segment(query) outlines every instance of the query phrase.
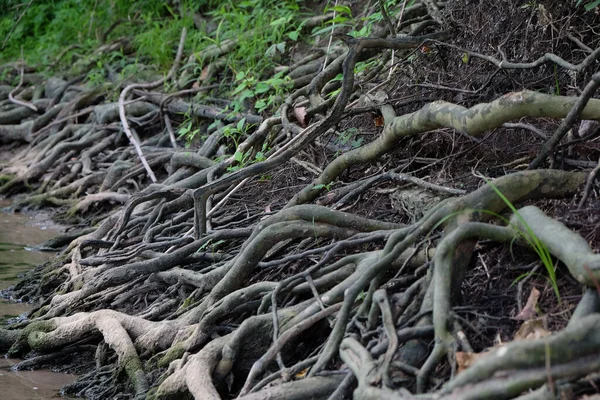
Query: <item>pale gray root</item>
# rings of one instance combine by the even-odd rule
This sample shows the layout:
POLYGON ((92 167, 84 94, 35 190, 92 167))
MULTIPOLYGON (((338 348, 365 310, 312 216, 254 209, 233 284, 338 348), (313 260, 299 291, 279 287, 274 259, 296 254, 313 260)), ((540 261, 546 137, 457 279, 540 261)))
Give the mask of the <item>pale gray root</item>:
MULTIPOLYGON (((468 109, 462 106, 442 101, 438 101, 428 104, 416 112, 396 117, 386 126, 380 136, 372 142, 354 150, 342 154, 328 164, 321 175, 312 183, 304 188, 288 202, 288 206, 310 202, 323 190, 319 187, 324 187, 335 180, 341 173, 352 166, 375 160, 384 154, 396 148, 398 142, 401 138, 431 131, 443 127, 453 128, 465 134, 476 137, 509 121, 524 117, 545 117, 564 118, 574 104, 578 101, 578 97, 553 96, 530 91, 524 91, 507 94, 492 102, 479 104, 468 109)), ((600 99, 591 99, 580 115, 582 119, 600 120, 600 99)))
POLYGON ((456 348, 456 341, 450 329, 451 292, 456 272, 454 268, 455 254, 461 243, 467 240, 483 238, 504 242, 508 241, 515 237, 515 232, 510 228, 478 222, 467 222, 447 234, 437 247, 434 259, 433 321, 435 332, 435 345, 430 355, 425 363, 421 368, 417 377, 417 392, 421 393, 425 391, 430 374, 441 360, 444 355, 448 355, 451 365, 453 365, 453 359, 456 348))
POLYGON ((380 379, 379 370, 378 366, 369 353, 356 339, 350 337, 343 340, 340 346, 340 357, 356 377, 358 382, 358 386, 354 392, 353 398, 359 400, 373 400, 377 399, 390 400, 400 400, 406 398, 388 389, 380 389, 375 386, 380 379))
POLYGON ((565 377, 575 379, 586 375, 600 368, 600 318, 597 314, 585 317, 560 332, 536 341, 514 341, 494 350, 489 354, 477 360, 473 365, 447 384, 440 393, 449 399, 476 399, 475 393, 493 395, 497 398, 511 398, 530 388, 541 386, 550 376, 553 380, 565 377), (504 379, 501 374, 495 379, 490 380, 490 377, 505 370, 504 379), (464 395, 471 392, 470 396, 464 395))
POLYGON ((101 192, 99 193, 89 194, 84 198, 80 200, 69 210, 69 214, 73 214, 84 213, 88 211, 90 207, 96 204, 106 202, 112 203, 125 204, 129 200, 130 196, 126 194, 122 194, 113 192, 101 192))
POLYGON ((119 367, 125 372, 135 389, 137 395, 143 395, 149 390, 142 364, 138 354, 138 350, 154 352, 158 349, 165 349, 170 347, 175 337, 189 328, 174 321, 153 322, 137 317, 131 316, 111 310, 100 310, 89 313, 80 313, 67 317, 59 317, 46 321, 34 321, 21 331, 16 331, 19 336, 15 338, 15 333, 11 333, 8 338, 14 341, 8 353, 15 354, 20 354, 30 349, 37 352, 46 352, 61 348, 86 339, 100 333, 105 341, 117 354, 119 367))
POLYGON ((317 400, 327 400, 331 394, 341 382, 343 377, 342 375, 334 375, 330 376, 322 376, 311 378, 307 378, 295 381, 280 383, 257 392, 238 397, 237 400, 262 400, 266 399, 279 400, 304 400, 308 399, 317 400))
MULTIPOLYGON (((442 221, 446 221, 448 215, 471 209, 480 210, 486 210, 497 213, 507 207, 506 201, 497 195, 496 190, 502 192, 510 202, 516 202, 529 198, 552 197, 561 197, 574 192, 585 182, 586 174, 578 173, 572 174, 567 172, 554 170, 537 170, 514 173, 494 180, 495 189, 486 184, 479 189, 463 197, 445 200, 432 209, 409 232, 397 230, 391 234, 384 249, 370 267, 344 293, 344 304, 339 314, 334 327, 318 360, 310 373, 312 375, 324 368, 331 359, 335 356, 346 331, 346 325, 357 297, 370 283, 373 279, 384 272, 398 256, 415 243, 421 237, 426 235, 442 221)), ((443 356, 444 346, 437 346, 434 357, 439 360, 443 356)), ((423 378, 421 382, 427 381, 423 378)))
POLYGON ((0 125, 0 144, 11 144, 17 142, 31 142, 30 132, 34 121, 27 121, 17 125, 0 125))
MULTIPOLYGON (((254 360, 268 348, 269 338, 263 334, 272 328, 272 323, 270 315, 260 315, 248 318, 232 333, 209 342, 196 354, 189 357, 187 362, 183 366, 180 360, 176 360, 171 363, 169 369, 174 372, 163 381, 156 391, 156 399, 168 398, 174 394, 188 390, 196 400, 203 399, 220 400, 221 398, 215 388, 214 382, 223 381, 231 373, 234 363, 246 358, 254 360)), ((292 310, 282 311, 281 318, 285 318, 292 310)))
POLYGON ((573 277, 582 284, 589 287, 595 287, 600 280, 600 255, 593 251, 585 239, 558 221, 545 215, 540 209, 534 206, 528 206, 519 209, 520 218, 516 215, 511 216, 511 224, 526 236, 530 228, 534 236, 547 247, 548 251, 564 263, 573 277))
MULTIPOLYGON (((450 319, 452 280, 453 273, 452 262, 454 252, 462 241, 472 238, 487 238, 497 241, 506 242, 516 238, 526 237, 531 244, 537 240, 553 255, 566 264, 573 277, 586 286, 595 287, 600 277, 600 257, 592 251, 587 242, 579 235, 573 232, 561 223, 547 216, 538 208, 534 206, 528 206, 520 209, 510 219, 511 225, 505 227, 473 222, 462 225, 446 236, 438 246, 435 254, 434 282, 435 288, 434 292, 433 319, 435 330, 435 346, 430 356, 418 375, 417 387, 420 392, 425 390, 429 374, 437 365, 443 356, 447 354, 452 364, 456 343, 455 339, 450 330, 450 319)), ((579 321, 575 321, 569 326, 579 326, 579 321)))
MULTIPOLYGON (((101 125, 119 121, 119 103, 106 103, 94 107, 92 119, 97 123, 101 125)), ((125 105, 125 110, 128 116, 135 117, 140 117, 152 112, 158 111, 158 107, 154 104, 142 101, 136 101, 125 105)))

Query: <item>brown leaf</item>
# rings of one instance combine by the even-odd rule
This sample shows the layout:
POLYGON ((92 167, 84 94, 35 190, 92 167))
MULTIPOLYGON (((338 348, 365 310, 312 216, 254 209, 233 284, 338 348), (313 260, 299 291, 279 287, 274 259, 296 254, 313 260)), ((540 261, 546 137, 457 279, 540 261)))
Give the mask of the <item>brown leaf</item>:
POLYGON ((307 125, 306 117, 307 117, 306 107, 294 107, 293 111, 295 117, 298 122, 302 127, 306 127, 307 125))
POLYGON ((535 316, 536 312, 537 303, 540 296, 540 292, 534 286, 531 291, 528 299, 526 304, 519 314, 515 318, 515 319, 524 321, 529 320, 535 316))
POLYGON ((297 379, 301 379, 305 377, 309 369, 310 368, 305 368, 305 369, 296 374, 295 377, 297 379))
POLYGON ((491 352, 489 351, 485 351, 480 353, 460 352, 455 352, 458 369, 458 373, 460 373, 468 368, 480 358, 491 352))
POLYGON ((545 337, 551 334, 549 331, 544 328, 544 324, 542 319, 531 319, 524 322, 523 323, 515 335, 513 340, 533 340, 545 337))
POLYGON ((378 116, 374 118, 374 121, 375 127, 380 127, 384 126, 384 118, 382 116, 378 116))
POLYGON ((202 69, 199 79, 202 81, 206 81, 209 76, 210 70, 210 64, 208 65, 202 69))

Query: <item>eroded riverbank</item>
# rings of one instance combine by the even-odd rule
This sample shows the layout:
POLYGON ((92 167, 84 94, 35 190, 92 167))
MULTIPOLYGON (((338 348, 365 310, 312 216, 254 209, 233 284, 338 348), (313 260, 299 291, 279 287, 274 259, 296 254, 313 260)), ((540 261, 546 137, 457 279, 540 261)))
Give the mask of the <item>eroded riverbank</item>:
MULTIPOLYGON (((14 213, 9 209, 10 201, 0 201, 0 289, 5 289, 16 283, 19 275, 50 259, 55 254, 35 251, 32 247, 52 238, 60 232, 60 227, 52 223, 46 214, 42 213, 31 214, 21 213, 14 213)), ((0 358, 0 387, 2 391, 0 398, 4 400, 42 400, 61 397, 58 392, 61 387, 74 381, 76 376, 71 374, 57 373, 49 370, 19 371, 12 370, 12 366, 21 360, 0 358)), ((30 305, 11 301, 6 299, 0 299, 0 318, 5 319, 21 316, 31 309, 30 305)))

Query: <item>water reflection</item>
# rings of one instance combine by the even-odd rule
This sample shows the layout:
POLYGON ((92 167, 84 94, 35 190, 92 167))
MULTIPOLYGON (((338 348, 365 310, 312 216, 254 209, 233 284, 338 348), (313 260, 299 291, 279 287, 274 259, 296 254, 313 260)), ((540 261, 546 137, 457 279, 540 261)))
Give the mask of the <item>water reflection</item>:
MULTIPOLYGON (((18 276, 53 257, 54 253, 45 253, 34 251, 31 246, 38 245, 56 236, 59 232, 59 227, 51 223, 47 216, 41 213, 33 215, 21 213, 12 213, 7 207, 10 203, 0 200, 0 289, 4 289, 16 283, 18 276)), ((23 371, 15 371, 10 367, 20 361, 0 357, 0 400, 43 400, 55 398, 61 398, 57 391, 65 385, 74 381, 76 376, 71 374, 57 373, 47 370, 23 371)), ((29 305, 0 299, 0 325, 8 319, 23 315, 31 309, 29 305)))

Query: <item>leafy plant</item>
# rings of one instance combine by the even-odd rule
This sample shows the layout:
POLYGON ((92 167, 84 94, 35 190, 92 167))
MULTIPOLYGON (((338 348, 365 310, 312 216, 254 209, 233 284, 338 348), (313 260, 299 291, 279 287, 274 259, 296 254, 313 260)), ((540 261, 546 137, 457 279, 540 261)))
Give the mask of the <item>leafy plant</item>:
POLYGON ((186 113, 184 121, 179 125, 177 132, 178 137, 186 139, 186 146, 189 146, 191 143, 197 136, 200 132, 200 128, 194 128, 194 120, 189 113, 186 113))
POLYGON ((341 145, 349 144, 354 150, 362 145, 363 139, 361 138, 356 138, 356 136, 360 131, 356 128, 352 127, 343 131, 338 134, 337 142, 341 145))
POLYGON ((223 129, 223 133, 224 137, 231 139, 234 143, 237 149, 239 143, 239 139, 245 134, 249 127, 246 123, 245 118, 241 118, 237 123, 235 127, 228 126, 223 129))
POLYGON ((331 33, 335 29, 341 27, 351 27, 351 23, 353 19, 352 13, 351 9, 347 6, 343 5, 337 5, 331 6, 329 5, 325 7, 324 12, 325 14, 333 11, 334 15, 331 19, 325 22, 325 27, 321 28, 317 28, 313 29, 312 36, 317 36, 323 34, 327 34, 331 33))
POLYGON ((327 184, 318 184, 313 186, 312 190, 320 190, 324 189, 329 192, 331 189, 331 185, 332 187, 333 182, 331 182, 327 184))
MULTIPOLYGON (((135 20, 137 11, 143 9, 147 18, 145 23, 122 23, 112 31, 115 38, 123 35, 134 36, 149 29, 146 23, 163 19, 166 15, 170 15, 168 3, 157 0, 56 0, 49 2, 24 2, 16 0, 3 0, 4 12, 0 13, 0 29, 1 51, 0 62, 19 57, 21 46, 29 63, 49 64, 67 45, 76 44, 80 46, 80 52, 84 52, 97 48, 100 44, 99 37, 118 20, 135 20)), ((180 31, 179 27, 173 27, 178 35, 180 31)), ((165 43, 165 37, 163 33, 161 42, 165 43)), ((166 42, 170 52, 172 46, 166 42)), ((145 55, 157 54, 152 51, 145 55)), ((191 25, 191 17, 188 17, 191 25)))
POLYGON ((236 41, 237 46, 229 52, 228 63, 233 71, 253 71, 257 76, 261 76, 267 69, 274 67, 277 53, 283 53, 286 49, 286 39, 297 41, 300 35, 301 24, 296 22, 300 19, 300 9, 297 1, 286 0, 274 3, 266 0, 260 0, 209 2, 212 10, 206 14, 218 26, 215 31, 198 38, 198 44, 206 43, 217 44, 227 39, 236 41))

